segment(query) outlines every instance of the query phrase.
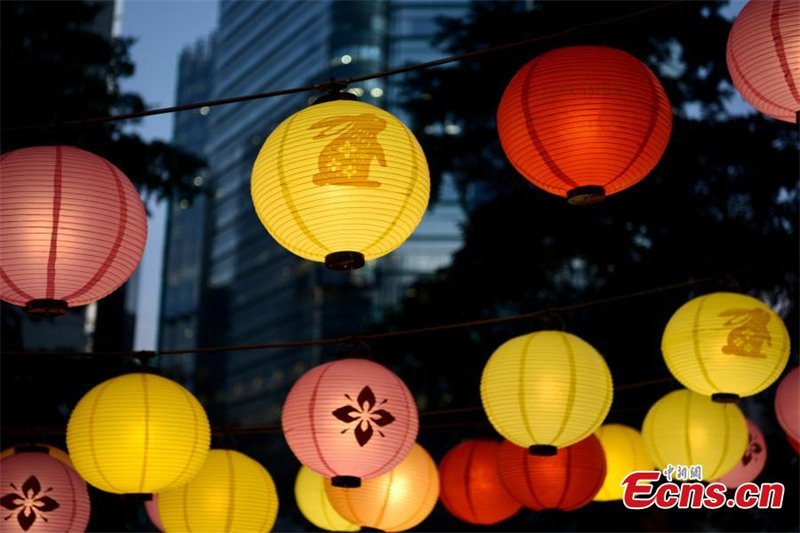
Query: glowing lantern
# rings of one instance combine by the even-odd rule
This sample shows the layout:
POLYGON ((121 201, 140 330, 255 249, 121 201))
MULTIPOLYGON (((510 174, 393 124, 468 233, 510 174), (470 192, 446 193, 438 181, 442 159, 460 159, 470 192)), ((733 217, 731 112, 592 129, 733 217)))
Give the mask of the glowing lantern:
POLYGON ((0 460, 11 456, 16 453, 32 451, 46 453, 72 468, 74 468, 70 459, 67 453, 56 447, 47 444, 39 443, 34 444, 24 444, 8 448, 0 452, 0 460))
POLYGON ((596 436, 591 436, 577 443, 558 450, 556 456, 532 456, 524 449, 506 441, 501 446, 499 467, 501 478, 509 493, 527 508, 538 511, 549 509, 568 511, 577 509, 590 503, 602 486, 606 475, 606 461, 602 447, 596 436))
POLYGON ((361 527, 348 521, 339 515, 328 500, 325 489, 325 478, 302 465, 296 477, 294 491, 297 504, 304 517, 318 528, 329 531, 359 531, 361 527))
POLYGON ((747 446, 748 436, 746 420, 738 406, 713 402, 709 397, 683 389, 669 393, 656 402, 649 410, 643 423, 642 434, 648 455, 659 469, 665 468, 668 464, 692 466, 701 464, 703 480, 715 479, 729 472, 741 459, 747 446))
POLYGON ((553 50, 530 61, 514 77, 503 94, 498 111, 497 122, 501 145, 511 163, 525 178, 546 191, 566 198, 573 204, 595 203, 642 180, 658 163, 668 143, 672 125, 672 115, 670 103, 659 81, 644 63, 624 51, 600 46, 576 46, 553 50))
POLYGON ((779 377, 788 360, 790 345, 789 336, 782 319, 761 301, 743 294, 720 292, 697 297, 680 307, 669 320, 662 337, 662 352, 667 366, 674 377, 686 387, 698 393, 712 397, 716 401, 734 401, 740 397, 753 395, 765 389, 779 377))
POLYGON ((326 491, 330 502, 340 515, 351 522, 385 531, 402 531, 413 528, 419 524, 431 513, 438 499, 440 487, 439 478, 436 465, 428 453, 416 443, 406 458, 391 471, 378 477, 365 480, 360 488, 343 488, 334 486, 326 480, 326 491))
POLYGON ((604 483, 595 497, 594 501, 606 501, 621 500, 623 495, 622 480, 633 471, 640 471, 653 470, 654 466, 645 449, 641 434, 637 430, 627 426, 618 424, 608 424, 601 427, 594 433, 601 445, 605 454, 607 471, 604 483))
POLYGON ((68 308, 88 304, 104 297, 118 288, 130 277, 142 257, 147 234, 146 214, 140 197, 133 185, 119 169, 103 158, 80 149, 68 146, 42 146, 11 151, 0 157, 0 291, 0 298, 12 304, 26 307, 29 313, 36 315, 62 315, 68 308))
POLYGON ((800 440, 800 367, 796 367, 785 376, 781 381, 778 387, 775 398, 775 410, 778 421, 788 436, 795 441, 800 440))
POLYGON ((56 533, 86 531, 90 515, 90 500, 86 484, 70 466, 47 453, 37 452, 18 452, 0 460, 0 503, 3 512, 2 531, 7 532, 56 533))
POLYGON ((513 516, 522 506, 507 491, 501 481, 498 466, 500 443, 492 441, 472 440, 463 443, 450 450, 441 461, 439 471, 441 482, 441 501, 449 512, 461 520, 472 524, 485 525, 495 524, 513 516))
POLYGON ((748 430, 748 442, 746 450, 740 461, 734 468, 717 480, 729 488, 734 489, 743 483, 750 482, 756 479, 763 469, 767 459, 767 446, 763 435, 760 429, 751 421, 746 419, 748 430))
POLYGON ((365 359, 342 359, 315 367, 301 377, 290 390, 282 411, 283 432, 291 449, 300 462, 327 478, 332 478, 335 486, 358 487, 362 479, 373 478, 391 470, 405 458, 414 444, 418 431, 418 412, 412 395, 397 375, 381 365, 365 359))
POLYGON ((210 443, 210 429, 207 417, 202 407, 190 392, 175 382, 154 374, 134 373, 110 379, 93 388, 79 402, 71 414, 67 429, 67 446, 76 470, 88 483, 106 492, 119 493, 154 493, 185 484, 198 472, 206 458, 210 443))
POLYGON ((163 524, 161 522, 158 510, 158 494, 153 494, 150 500, 146 500, 144 503, 145 510, 148 518, 151 522, 159 531, 164 532, 163 524))
POLYGON ((278 126, 266 140, 255 162, 252 174, 251 193, 257 214, 270 234, 287 249, 304 258, 325 263, 330 269, 351 270, 364 266, 364 261, 380 257, 399 247, 418 225, 428 205, 430 184, 428 168, 424 153, 410 130, 397 118, 384 110, 368 104, 349 100, 333 100, 323 97, 315 104, 291 116, 278 126))
POLYGON ((165 532, 218 531, 245 531, 257 533, 270 531, 276 521, 278 510, 278 496, 275 485, 268 471, 256 461, 237 451, 216 449, 209 452, 205 463, 195 477, 182 487, 158 493, 158 510, 165 532))
POLYGON ((797 122, 800 109, 800 4, 795 0, 760 0, 748 2, 741 11, 732 26, 727 45, 727 65, 734 85, 743 97, 760 112, 777 119, 793 123, 797 122))
POLYGON ((594 432, 602 423, 610 407, 613 394, 612 378, 604 359, 593 347, 578 337, 561 331, 540 331, 511 339, 497 349, 486 364, 481 378, 481 395, 483 406, 492 425, 504 437, 519 446, 528 447, 532 454, 551 455, 559 448, 578 442, 594 432))

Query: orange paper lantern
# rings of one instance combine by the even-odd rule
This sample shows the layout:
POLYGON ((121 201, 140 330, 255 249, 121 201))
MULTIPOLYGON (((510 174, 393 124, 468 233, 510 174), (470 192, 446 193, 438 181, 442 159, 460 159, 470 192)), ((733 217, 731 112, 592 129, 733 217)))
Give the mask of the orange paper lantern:
POLYGON ((42 146, 11 151, 0 158, 0 298, 8 303, 27 307, 28 313, 47 316, 64 314, 68 307, 84 305, 100 299, 117 289, 132 275, 142 256, 147 235, 147 219, 141 199, 132 183, 117 167, 101 157, 71 146, 42 146))
POLYGON ((282 410, 283 433, 291 449, 300 462, 325 477, 332 478, 335 486, 358 487, 363 479, 373 478, 391 470, 405 458, 414 444, 418 431, 418 413, 414 399, 406 386, 396 374, 380 364, 364 359, 342 359, 315 367, 302 376, 291 389, 282 410))
POLYGON ((752 0, 742 9, 734 22, 729 35, 726 58, 729 72, 734 85, 744 99, 759 111, 771 117, 796 124, 800 110, 800 3, 796 0, 752 0))
POLYGON ((532 60, 515 75, 501 99, 497 119, 501 144, 510 162, 525 178, 546 191, 564 197, 574 204, 595 203, 640 181, 655 167, 667 146, 672 126, 672 115, 669 101, 659 81, 644 63, 624 51, 600 46, 577 46, 553 50, 532 60))
POLYGON ((513 516, 522 506, 507 491, 501 481, 498 468, 499 454, 501 446, 499 442, 480 440, 471 440, 454 447, 443 458, 439 467, 439 474, 441 482, 440 499, 449 512, 461 520, 472 524, 485 525, 495 524, 513 516))
POLYGON ((499 467, 501 478, 509 493, 527 508, 538 511, 549 509, 556 509, 566 511, 577 509, 591 502, 602 486, 606 475, 606 459, 601 445, 596 436, 592 435, 573 445, 559 449, 556 456, 539 456, 529 454, 527 450, 505 440, 501 446, 499 467))

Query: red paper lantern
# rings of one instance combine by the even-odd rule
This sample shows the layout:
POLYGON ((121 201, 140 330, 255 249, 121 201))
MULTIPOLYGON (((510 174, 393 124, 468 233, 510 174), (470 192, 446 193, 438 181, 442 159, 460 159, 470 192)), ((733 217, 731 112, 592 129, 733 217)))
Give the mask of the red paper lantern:
POLYGON ((717 480, 729 488, 734 489, 740 485, 755 480, 764 468, 767 458, 767 446, 762 431, 751 420, 747 419, 748 433, 748 444, 741 461, 731 470, 717 480))
POLYGON ((779 384, 775 398, 775 409, 777 418, 779 423, 789 437, 796 441, 800 441, 800 367, 796 367, 782 378, 779 384))
POLYGON ((9 303, 26 307, 30 313, 41 315, 63 315, 69 307, 84 305, 101 299, 121 286, 135 270, 143 254, 147 233, 146 214, 140 197, 134 186, 120 170, 103 158, 80 149, 68 146, 41 146, 10 151, 0 158, 0 298, 9 303))
POLYGON ((499 467, 501 478, 509 493, 527 508, 534 510, 558 509, 564 511, 575 510, 591 502, 602 486, 606 475, 606 459, 601 445, 596 436, 592 435, 578 443, 559 449, 556 456, 542 456, 532 455, 525 449, 505 440, 501 446, 499 467))
POLYGON ((751 0, 741 11, 732 26, 727 45, 727 65, 734 85, 744 99, 759 111, 771 117, 796 124, 800 110, 800 3, 796 0, 751 0))
POLYGON ((58 533, 86 531, 90 516, 90 501, 86 483, 80 477, 70 466, 46 453, 35 451, 17 453, 0 460, 0 505, 3 511, 2 532, 58 533))
POLYGON ((645 64, 624 51, 600 46, 577 46, 553 50, 530 61, 512 79, 501 99, 497 119, 501 144, 512 165, 527 179, 544 190, 566 198, 573 204, 595 203, 640 181, 655 167, 667 146, 672 126, 672 115, 670 103, 659 81, 645 64))
POLYGON ((472 524, 485 525, 495 524, 513 516, 522 506, 507 491, 501 481, 498 468, 499 454, 501 446, 497 441, 471 440, 454 447, 444 456, 439 467, 439 474, 441 482, 440 499, 449 512, 461 520, 472 524))
POLYGON ((407 456, 415 442, 418 431, 418 414, 414 399, 408 389, 398 376, 378 363, 363 359, 343 359, 315 367, 302 376, 290 390, 282 411, 283 432, 290 447, 300 462, 323 476, 331 478, 335 487, 359 487, 361 480, 376 477, 391 470, 407 456))

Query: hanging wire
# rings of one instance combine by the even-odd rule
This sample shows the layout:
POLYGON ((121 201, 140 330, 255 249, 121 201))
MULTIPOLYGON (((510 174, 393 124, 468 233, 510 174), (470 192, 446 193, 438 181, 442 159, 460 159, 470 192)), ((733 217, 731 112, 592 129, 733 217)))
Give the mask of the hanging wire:
POLYGON ((57 356, 80 357, 108 357, 115 356, 148 359, 155 355, 162 356, 185 354, 198 354, 251 351, 275 349, 300 348, 329 345, 366 345, 367 342, 450 331, 533 319, 548 314, 557 316, 565 313, 649 296, 706 284, 716 283, 724 276, 730 276, 756 270, 797 259, 800 255, 795 253, 761 263, 743 266, 726 272, 686 281, 558 307, 548 307, 532 312, 515 315, 474 320, 376 333, 368 333, 331 338, 281 342, 186 348, 154 351, 117 351, 95 352, 53 351, 4 351, 3 356, 57 356))
MULTIPOLYGON (((330 90, 330 87, 338 85, 345 87, 350 84, 434 67, 491 54, 504 52, 547 40, 563 37, 584 29, 595 28, 644 15, 686 2, 688 0, 673 0, 612 18, 575 26, 557 32, 496 46, 471 51, 434 60, 362 75, 334 79, 303 86, 191 103, 130 113, 97 117, 60 122, 58 126, 72 126, 114 122, 197 109, 204 107, 212 107, 307 92, 330 90)), ((2 133, 52 127, 54 124, 37 124, 1 129, 2 133)))

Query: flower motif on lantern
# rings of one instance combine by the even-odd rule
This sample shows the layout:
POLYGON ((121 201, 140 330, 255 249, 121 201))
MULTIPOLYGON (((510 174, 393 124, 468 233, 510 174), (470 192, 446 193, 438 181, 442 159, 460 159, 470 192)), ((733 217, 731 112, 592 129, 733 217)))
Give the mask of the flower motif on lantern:
POLYGON ((13 491, 4 495, 0 499, 0 505, 12 513, 2 518, 7 520, 15 516, 20 526, 24 531, 28 531, 38 519, 48 522, 46 514, 58 508, 60 503, 45 494, 52 490, 51 486, 43 491, 36 476, 32 475, 23 482, 20 489, 13 483, 9 483, 13 491))
POLYGON ((349 393, 344 395, 351 403, 338 408, 332 413, 335 417, 348 425, 341 433, 347 432, 353 422, 357 422, 354 431, 356 440, 361 447, 365 446, 370 440, 376 430, 381 437, 385 437, 384 433, 379 429, 392 423, 396 420, 386 409, 374 409, 388 402, 384 398, 378 405, 374 394, 369 386, 364 386, 354 403, 349 393))

